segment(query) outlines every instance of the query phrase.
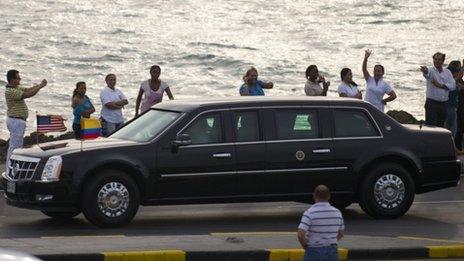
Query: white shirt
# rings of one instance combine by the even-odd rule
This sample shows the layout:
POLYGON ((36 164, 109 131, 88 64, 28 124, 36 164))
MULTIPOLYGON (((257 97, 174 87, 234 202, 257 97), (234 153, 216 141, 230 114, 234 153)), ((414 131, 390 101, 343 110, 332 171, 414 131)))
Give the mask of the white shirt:
POLYGON ((323 91, 323 88, 322 88, 320 83, 314 82, 309 81, 311 80, 307 80, 307 81, 304 88, 306 96, 321 96, 323 91))
POLYGON ((159 89, 155 91, 150 87, 149 82, 151 80, 147 80, 142 82, 140 87, 144 92, 143 97, 141 103, 141 109, 140 107, 141 113, 142 113, 149 109, 153 105, 162 101, 165 89, 169 88, 169 85, 165 82, 160 80, 160 84, 159 89))
POLYGON ((374 77, 369 77, 366 81, 366 94, 364 99, 367 103, 368 102, 381 111, 384 112, 383 96, 389 93, 393 90, 391 86, 383 80, 383 78, 379 79, 377 83, 374 77))
POLYGON ((428 67, 428 74, 423 76, 427 79, 426 88, 426 98, 441 102, 444 102, 448 100, 448 95, 449 91, 455 90, 456 86, 455 85, 455 81, 452 74, 447 68, 443 68, 441 73, 433 66, 428 67), (449 90, 439 88, 431 83, 434 78, 438 83, 446 85, 449 90))
POLYGON ((354 98, 359 92, 359 90, 357 86, 352 84, 349 84, 349 85, 342 81, 339 86, 338 89, 338 93, 341 94, 346 94, 348 98, 349 97, 354 98))
POLYGON ((109 109, 104 105, 110 102, 115 102, 123 100, 127 100, 126 96, 118 89, 117 90, 116 86, 114 90, 108 87, 106 87, 101 91, 100 95, 100 99, 102 104, 101 117, 106 121, 112 123, 120 123, 124 122, 124 118, 122 114, 122 109, 109 109))
POLYGON ((343 217, 340 211, 332 206, 327 202, 318 202, 305 211, 302 217, 298 228, 306 231, 306 236, 308 244, 307 247, 322 247, 329 246, 333 244, 337 244, 337 236, 339 231, 344 230, 344 224, 343 217))

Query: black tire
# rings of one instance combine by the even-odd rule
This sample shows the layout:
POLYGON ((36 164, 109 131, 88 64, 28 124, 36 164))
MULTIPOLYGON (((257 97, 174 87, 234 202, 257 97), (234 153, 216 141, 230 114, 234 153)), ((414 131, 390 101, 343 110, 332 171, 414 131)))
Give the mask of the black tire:
POLYGON ((81 212, 82 211, 64 212, 44 211, 40 211, 44 214, 49 217, 56 219, 63 219, 61 220, 71 219, 80 214, 81 212))
POLYGON ((82 211, 89 222, 99 227, 115 227, 122 226, 129 223, 138 211, 140 196, 138 188, 133 179, 123 172, 118 170, 105 170, 95 174, 84 186, 82 197, 82 211), (101 200, 99 204, 99 197, 101 200))
POLYGON ((359 194, 359 203, 362 209, 369 215, 375 218, 382 218, 389 219, 396 218, 403 215, 408 211, 414 200, 415 192, 414 182, 409 172, 402 166, 396 163, 384 162, 370 169, 361 184, 359 194))

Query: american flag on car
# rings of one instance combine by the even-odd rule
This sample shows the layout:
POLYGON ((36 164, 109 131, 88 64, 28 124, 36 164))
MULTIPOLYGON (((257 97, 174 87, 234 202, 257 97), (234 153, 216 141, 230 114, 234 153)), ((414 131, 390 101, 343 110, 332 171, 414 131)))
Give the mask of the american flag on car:
POLYGON ((37 115, 37 132, 39 133, 54 132, 62 132, 67 130, 67 129, 64 124, 64 119, 59 115, 37 115))

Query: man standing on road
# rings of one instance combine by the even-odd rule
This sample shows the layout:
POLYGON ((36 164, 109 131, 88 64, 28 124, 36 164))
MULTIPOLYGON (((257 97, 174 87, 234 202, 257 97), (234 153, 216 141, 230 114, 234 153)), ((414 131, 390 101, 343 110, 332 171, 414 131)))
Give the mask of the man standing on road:
POLYGON ((47 85, 47 81, 45 79, 39 84, 29 88, 25 88, 20 86, 21 79, 18 70, 9 70, 7 73, 7 83, 5 91, 5 97, 7 108, 7 115, 6 122, 7 128, 10 134, 9 143, 6 160, 6 170, 8 171, 9 161, 14 149, 23 147, 23 138, 25 131, 28 114, 28 108, 25 102, 25 99, 35 96, 39 91, 39 90, 47 85))
POLYGON ((105 78, 107 85, 101 92, 100 97, 102 105, 101 115, 102 127, 102 132, 103 136, 107 137, 123 125, 124 119, 122 112, 123 107, 129 103, 126 97, 120 90, 115 88, 116 82, 116 75, 112 74, 108 74, 105 78))
POLYGON ((304 261, 318 260, 331 261, 338 261, 338 250, 337 243, 344 235, 344 222, 341 212, 337 209, 331 206, 329 202, 330 196, 330 190, 324 185, 320 185, 315 188, 313 196, 315 203, 307 210, 304 213, 298 228, 298 239, 301 245, 305 250, 304 261))
POLYGON ((434 66, 427 67, 422 65, 420 69, 425 79, 427 80, 426 85, 426 92, 425 115, 427 125, 443 127, 446 120, 447 110, 447 103, 449 95, 449 92, 455 90, 455 81, 451 72, 443 66, 445 59, 445 54, 438 52, 433 55, 433 62, 434 66))

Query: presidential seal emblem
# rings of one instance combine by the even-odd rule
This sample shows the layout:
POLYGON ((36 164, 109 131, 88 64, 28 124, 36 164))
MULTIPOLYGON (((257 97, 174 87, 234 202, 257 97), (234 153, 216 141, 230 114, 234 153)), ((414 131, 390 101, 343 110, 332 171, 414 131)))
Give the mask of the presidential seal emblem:
POLYGON ((305 156, 305 153, 302 151, 300 150, 296 152, 295 155, 296 159, 300 161, 304 160, 305 156))

